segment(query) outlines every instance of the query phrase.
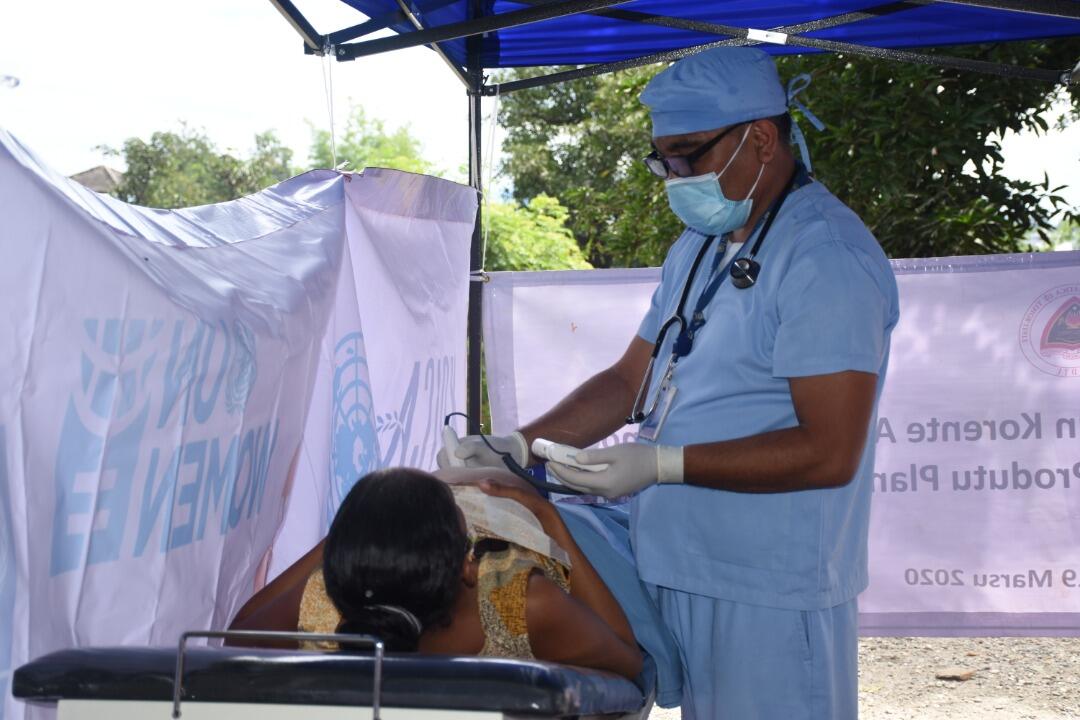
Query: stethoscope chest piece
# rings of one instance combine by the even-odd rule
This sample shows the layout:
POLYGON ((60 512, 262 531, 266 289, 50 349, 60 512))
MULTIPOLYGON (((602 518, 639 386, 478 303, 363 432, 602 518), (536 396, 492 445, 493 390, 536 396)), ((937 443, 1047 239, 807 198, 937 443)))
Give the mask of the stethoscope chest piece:
POLYGON ((738 258, 733 263, 730 272, 730 276, 733 286, 739 289, 746 289, 752 286, 756 283, 761 267, 760 263, 751 258, 738 258))

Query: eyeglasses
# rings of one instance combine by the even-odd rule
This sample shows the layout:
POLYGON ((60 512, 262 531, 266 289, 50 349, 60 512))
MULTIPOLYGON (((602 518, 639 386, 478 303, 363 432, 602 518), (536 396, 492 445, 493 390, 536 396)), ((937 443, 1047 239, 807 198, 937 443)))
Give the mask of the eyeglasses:
POLYGON ((678 177, 689 177, 693 174, 692 165, 710 150, 728 134, 745 123, 739 123, 728 128, 700 146, 689 154, 681 156, 663 156, 653 143, 653 152, 643 158, 643 162, 650 172, 659 178, 666 179, 672 174, 678 177))

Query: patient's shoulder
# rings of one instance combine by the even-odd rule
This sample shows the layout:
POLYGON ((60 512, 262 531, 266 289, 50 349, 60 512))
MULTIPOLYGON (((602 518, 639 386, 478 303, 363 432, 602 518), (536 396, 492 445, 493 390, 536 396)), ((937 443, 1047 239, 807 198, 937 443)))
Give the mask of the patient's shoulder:
POLYGON ((540 570, 536 568, 528 577, 526 597, 527 602, 526 611, 526 618, 530 628, 537 624, 533 622, 533 614, 537 615, 536 621, 542 626, 547 620, 552 620, 551 613, 563 606, 570 598, 566 591, 551 579, 543 574, 540 570))
POLYGON ((560 643, 573 638, 580 629, 579 623, 588 616, 582 616, 580 603, 569 595, 558 583, 537 570, 530 574, 527 582, 525 619, 528 629, 528 636, 535 655, 544 660, 544 648, 549 645, 560 643))

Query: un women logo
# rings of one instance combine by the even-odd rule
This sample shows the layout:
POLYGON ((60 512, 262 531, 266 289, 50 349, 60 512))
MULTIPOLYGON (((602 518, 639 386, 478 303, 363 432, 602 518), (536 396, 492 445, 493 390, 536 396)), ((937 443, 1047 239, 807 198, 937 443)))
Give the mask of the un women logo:
POLYGON ((1019 338, 1021 349, 1027 360, 1042 372, 1061 377, 1080 377, 1080 284, 1068 284, 1049 289, 1040 295, 1030 306, 1024 316, 1020 327, 1019 338))

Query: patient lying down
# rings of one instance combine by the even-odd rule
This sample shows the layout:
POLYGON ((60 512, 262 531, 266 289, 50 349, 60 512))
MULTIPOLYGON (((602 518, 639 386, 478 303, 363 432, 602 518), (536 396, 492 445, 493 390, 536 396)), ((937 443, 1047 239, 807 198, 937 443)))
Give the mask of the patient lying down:
POLYGON ((642 657, 623 610, 574 541, 556 509, 527 484, 506 472, 489 469, 439 470, 436 476, 410 468, 377 471, 362 478, 344 499, 325 540, 260 591, 239 611, 230 629, 289 630, 375 634, 384 640, 389 651, 532 658, 612 671, 632 679, 640 672, 642 657))

